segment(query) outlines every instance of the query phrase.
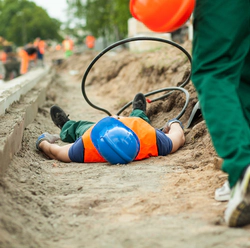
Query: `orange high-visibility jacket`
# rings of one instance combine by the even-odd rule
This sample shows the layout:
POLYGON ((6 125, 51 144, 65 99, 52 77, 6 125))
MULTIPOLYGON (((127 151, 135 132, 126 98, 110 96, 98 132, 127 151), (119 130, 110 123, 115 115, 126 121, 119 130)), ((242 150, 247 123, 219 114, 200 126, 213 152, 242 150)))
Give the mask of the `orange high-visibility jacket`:
POLYGON ((44 40, 39 40, 41 41, 36 41, 34 42, 34 46, 38 48, 40 53, 43 54, 45 53, 45 50, 46 44, 44 40))
POLYGON ((72 51, 73 49, 74 44, 72 40, 68 39, 67 39, 62 42, 62 43, 64 51, 68 51, 68 50, 72 51))
POLYGON ((21 49, 19 52, 19 56, 21 57, 21 59, 20 74, 24 74, 28 72, 29 61, 32 60, 36 60, 37 54, 36 50, 33 48, 32 47, 32 52, 33 53, 29 54, 28 53, 25 49, 21 49))
POLYGON ((58 52, 61 48, 61 45, 59 44, 57 44, 55 48, 58 52))
MULTIPOLYGON (((140 160, 154 156, 158 156, 158 151, 156 137, 156 132, 154 128, 148 123, 142 119, 138 117, 119 117, 120 119, 119 120, 128 127, 135 132, 138 137, 140 141, 140 150, 135 160, 140 160)), ((106 161, 99 153, 95 147, 92 141, 90 136, 93 126, 85 132, 82 137, 82 139, 84 146, 84 161, 85 163, 92 162, 104 162, 106 161)))
POLYGON ((94 48, 95 44, 95 37, 90 35, 89 34, 86 38, 85 43, 86 41, 86 46, 89 48, 94 48))
POLYGON ((0 59, 2 62, 6 62, 7 60, 7 56, 8 58, 7 53, 3 52, 1 52, 0 55, 0 59))

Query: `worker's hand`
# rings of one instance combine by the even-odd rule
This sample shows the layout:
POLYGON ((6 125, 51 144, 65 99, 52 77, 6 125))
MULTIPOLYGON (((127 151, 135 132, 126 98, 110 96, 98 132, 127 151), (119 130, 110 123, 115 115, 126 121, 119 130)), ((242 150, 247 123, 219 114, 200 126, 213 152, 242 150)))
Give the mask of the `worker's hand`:
POLYGON ((44 133, 38 137, 38 138, 36 142, 36 147, 39 151, 40 150, 39 146, 41 142, 45 140, 49 142, 50 143, 54 143, 58 140, 60 140, 60 136, 57 134, 50 134, 46 132, 44 133))
POLYGON ((167 134, 168 133, 169 133, 170 128, 171 124, 175 123, 179 123, 179 124, 183 130, 184 128, 184 127, 182 123, 182 122, 175 118, 176 119, 172 119, 170 120, 163 126, 162 131, 167 134))

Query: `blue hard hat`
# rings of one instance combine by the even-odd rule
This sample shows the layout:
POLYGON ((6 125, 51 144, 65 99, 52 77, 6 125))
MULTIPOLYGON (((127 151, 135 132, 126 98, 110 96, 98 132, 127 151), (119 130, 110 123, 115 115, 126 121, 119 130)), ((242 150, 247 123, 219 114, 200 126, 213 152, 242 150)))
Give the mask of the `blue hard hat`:
POLYGON ((138 153, 140 149, 140 143, 138 138, 136 134, 128 127, 118 120, 112 117, 105 117, 94 126, 91 132, 91 139, 94 145, 98 151, 102 156, 105 159, 112 164, 126 164, 134 160, 138 153))

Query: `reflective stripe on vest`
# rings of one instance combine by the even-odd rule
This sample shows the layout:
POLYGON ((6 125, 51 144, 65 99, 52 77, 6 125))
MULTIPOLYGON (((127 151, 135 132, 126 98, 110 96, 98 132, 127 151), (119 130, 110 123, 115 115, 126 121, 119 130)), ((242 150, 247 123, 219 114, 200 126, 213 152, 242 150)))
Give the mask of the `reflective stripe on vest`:
MULTIPOLYGON (((142 119, 138 117, 119 117, 119 120, 136 133, 140 141, 140 150, 135 160, 139 160, 147 158, 154 156, 158 156, 158 151, 156 139, 156 132, 154 128, 148 123, 142 119)), ((91 127, 91 128, 86 131, 82 137, 83 142, 84 146, 84 161, 85 163, 92 162, 104 162, 106 161, 99 153, 92 142, 91 137, 90 138, 91 131, 94 126, 91 127)))

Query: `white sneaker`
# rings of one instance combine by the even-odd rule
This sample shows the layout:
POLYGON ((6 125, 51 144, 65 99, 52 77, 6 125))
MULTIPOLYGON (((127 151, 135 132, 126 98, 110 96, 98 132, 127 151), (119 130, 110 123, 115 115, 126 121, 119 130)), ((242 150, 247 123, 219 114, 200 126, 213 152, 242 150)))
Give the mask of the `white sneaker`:
POLYGON ((229 183, 230 182, 226 181, 221 188, 216 189, 215 191, 215 195, 214 197, 216 201, 228 201, 230 198, 230 193, 231 191, 229 185, 229 183))
POLYGON ((247 170, 246 170, 242 179, 239 179, 235 186, 232 189, 231 195, 228 204, 227 208, 225 212, 225 220, 228 226, 233 227, 239 227, 244 226, 250 224, 250 166, 248 166, 247 170))

